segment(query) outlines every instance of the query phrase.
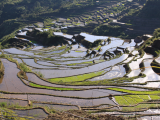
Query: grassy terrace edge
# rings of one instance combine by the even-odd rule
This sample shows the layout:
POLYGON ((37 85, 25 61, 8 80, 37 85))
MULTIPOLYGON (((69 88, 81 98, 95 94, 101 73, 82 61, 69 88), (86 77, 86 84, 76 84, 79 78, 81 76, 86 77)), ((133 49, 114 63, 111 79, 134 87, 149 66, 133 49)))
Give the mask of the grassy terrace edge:
POLYGON ((82 81, 95 77, 99 76, 105 73, 104 69, 103 71, 94 72, 86 74, 79 75, 75 76, 67 77, 56 78, 52 78, 48 79, 49 82, 54 83, 63 83, 74 82, 78 82, 82 81))
POLYGON ((136 91, 124 89, 118 88, 108 88, 106 89, 117 91, 131 94, 142 95, 152 95, 150 94, 155 95, 160 94, 160 90, 150 91, 136 91))

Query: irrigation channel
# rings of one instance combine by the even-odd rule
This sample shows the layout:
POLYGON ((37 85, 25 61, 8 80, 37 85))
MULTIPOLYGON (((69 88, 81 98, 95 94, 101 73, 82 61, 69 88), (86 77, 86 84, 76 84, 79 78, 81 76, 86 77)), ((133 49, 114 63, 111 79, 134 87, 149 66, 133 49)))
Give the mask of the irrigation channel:
MULTIPOLYGON (((106 44, 102 44, 89 51, 90 56, 87 56, 87 48, 80 44, 68 44, 61 46, 47 48, 43 48, 43 46, 38 46, 32 47, 26 51, 26 49, 19 49, 15 48, 3 49, 0 56, 4 67, 4 76, 1 77, 0 92, 0 102, 6 103, 7 107, 15 106, 14 110, 18 115, 35 117, 39 119, 43 119, 50 113, 51 109, 64 111, 72 109, 80 109, 92 112, 92 114, 103 114, 122 115, 125 117, 137 117, 139 120, 144 118, 149 119, 155 118, 160 119, 158 116, 160 113, 159 109, 160 105, 160 92, 158 88, 160 87, 160 76, 153 71, 151 64, 154 61, 159 62, 159 58, 155 58, 150 54, 145 53, 142 49, 140 53, 139 47, 144 44, 144 40, 140 43, 135 43, 132 38, 129 43, 119 38, 111 37, 111 42, 106 44), (91 54, 94 50, 96 54, 91 54), (26 106, 30 108, 22 108, 26 106), (28 105, 32 104, 32 106, 28 105)), ((104 41, 109 38, 106 36, 97 36, 81 33, 88 41, 100 39, 104 41)), ((54 33, 64 37, 72 38, 70 37, 74 35, 69 35, 61 33, 54 33)))

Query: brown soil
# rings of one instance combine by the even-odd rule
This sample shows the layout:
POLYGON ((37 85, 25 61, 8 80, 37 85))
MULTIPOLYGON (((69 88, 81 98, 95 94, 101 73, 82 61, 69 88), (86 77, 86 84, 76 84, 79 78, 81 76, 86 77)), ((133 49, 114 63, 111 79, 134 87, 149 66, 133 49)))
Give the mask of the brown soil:
POLYGON ((49 117, 44 120, 125 120, 123 117, 119 116, 103 115, 94 115, 90 114, 85 111, 77 110, 68 110, 70 111, 62 112, 56 112, 55 114, 48 116, 49 117))

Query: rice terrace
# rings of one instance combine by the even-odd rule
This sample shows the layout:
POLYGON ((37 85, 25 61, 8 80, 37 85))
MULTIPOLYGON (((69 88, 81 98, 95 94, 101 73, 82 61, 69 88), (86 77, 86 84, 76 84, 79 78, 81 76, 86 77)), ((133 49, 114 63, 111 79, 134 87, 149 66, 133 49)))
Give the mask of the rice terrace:
POLYGON ((160 3, 158 0, 67 0, 2 0, 0 10, 0 119, 5 120, 159 120, 160 118, 160 41, 160 15, 158 11, 160 3))

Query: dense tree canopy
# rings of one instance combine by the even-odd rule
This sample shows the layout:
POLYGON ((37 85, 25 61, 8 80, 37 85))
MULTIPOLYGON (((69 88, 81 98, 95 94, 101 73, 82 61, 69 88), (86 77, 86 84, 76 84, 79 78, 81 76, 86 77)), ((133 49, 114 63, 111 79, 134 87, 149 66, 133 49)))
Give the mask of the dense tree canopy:
POLYGON ((159 12, 160 1, 158 0, 147 0, 147 1, 143 8, 139 13, 140 18, 141 17, 150 18, 160 18, 160 10, 159 12))

